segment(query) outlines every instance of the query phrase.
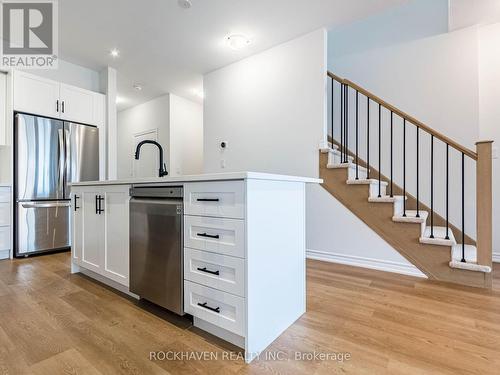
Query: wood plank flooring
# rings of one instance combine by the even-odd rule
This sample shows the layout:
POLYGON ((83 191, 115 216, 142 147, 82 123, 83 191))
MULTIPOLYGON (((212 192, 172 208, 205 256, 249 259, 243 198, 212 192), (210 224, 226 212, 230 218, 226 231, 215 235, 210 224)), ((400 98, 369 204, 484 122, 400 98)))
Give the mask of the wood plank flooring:
POLYGON ((187 319, 179 318, 150 304, 137 302, 81 275, 71 275, 69 271, 70 256, 66 253, 33 258, 0 262, 0 374, 218 374, 423 374, 499 374, 500 363, 500 265, 495 265, 492 291, 441 283, 405 276, 308 260, 307 293, 308 312, 274 342, 263 355, 248 366, 244 363, 235 348, 192 327, 187 319), (199 360, 179 357, 163 361, 160 355, 174 356, 174 352, 185 353, 212 353, 213 360, 199 360), (326 361, 307 357, 315 353, 331 356, 326 361), (335 352, 350 356, 342 361, 334 360, 335 352), (157 360, 150 360, 150 352, 158 352, 157 360), (296 352, 302 354, 305 358, 295 359, 296 352))

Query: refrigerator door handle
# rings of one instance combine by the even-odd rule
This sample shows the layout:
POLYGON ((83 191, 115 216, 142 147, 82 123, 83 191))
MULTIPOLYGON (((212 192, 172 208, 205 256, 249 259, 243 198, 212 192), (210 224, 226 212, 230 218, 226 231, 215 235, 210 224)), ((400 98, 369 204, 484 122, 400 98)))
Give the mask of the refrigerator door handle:
POLYGON ((22 207, 25 208, 47 208, 66 207, 70 207, 72 203, 68 202, 54 202, 52 203, 21 203, 22 207))
POLYGON ((63 127, 64 131, 64 146, 65 144, 64 153, 65 153, 64 158, 64 164, 62 168, 63 170, 63 184, 64 198, 70 198, 70 190, 68 186, 68 182, 72 173, 71 168, 72 168, 70 160, 71 150, 70 139, 70 135, 71 137, 70 131, 67 127, 66 122, 63 127))
POLYGON ((63 195, 64 197, 64 192, 65 166, 65 162, 66 156, 65 158, 64 136, 64 128, 58 130, 58 143, 59 165, 59 184, 62 184, 63 188, 63 195))

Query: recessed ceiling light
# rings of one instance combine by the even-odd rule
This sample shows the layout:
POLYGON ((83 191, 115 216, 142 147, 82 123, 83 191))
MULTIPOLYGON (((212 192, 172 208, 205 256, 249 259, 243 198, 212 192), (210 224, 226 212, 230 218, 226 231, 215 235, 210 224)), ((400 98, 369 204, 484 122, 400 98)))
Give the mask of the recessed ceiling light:
POLYGON ((252 42, 250 38, 243 34, 231 34, 227 36, 226 36, 225 40, 227 45, 232 49, 235 50, 240 50, 246 47, 252 43, 250 42, 252 42))
POLYGON ((133 85, 133 88, 138 91, 142 91, 142 85, 139 84, 137 83, 133 85))
POLYGON ((110 55, 114 58, 115 58, 119 57, 120 53, 121 52, 117 49, 115 48, 110 51, 110 55))
POLYGON ((178 5, 182 8, 187 9, 191 8, 192 4, 191 0, 178 0, 178 5))

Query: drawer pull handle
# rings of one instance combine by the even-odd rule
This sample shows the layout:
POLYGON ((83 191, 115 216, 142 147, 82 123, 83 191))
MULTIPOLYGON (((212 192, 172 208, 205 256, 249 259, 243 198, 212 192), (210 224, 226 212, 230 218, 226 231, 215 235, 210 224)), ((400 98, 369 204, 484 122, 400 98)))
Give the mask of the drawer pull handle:
POLYGON ((203 302, 205 303, 198 303, 198 306, 202 307, 211 311, 218 313, 220 313, 220 309, 219 307, 213 308, 209 306, 208 306, 207 302, 203 302))
POLYGON ((205 267, 203 268, 197 268, 198 271, 204 272, 210 274, 219 276, 220 275, 220 271, 219 270, 215 271, 211 271, 209 270, 205 267))
POLYGON ((206 233, 197 233, 197 236, 202 237, 215 239, 219 239, 221 237, 218 235, 210 235, 206 233))
POLYGON ((218 202, 220 201, 219 198, 198 198, 197 201, 200 202, 218 202))

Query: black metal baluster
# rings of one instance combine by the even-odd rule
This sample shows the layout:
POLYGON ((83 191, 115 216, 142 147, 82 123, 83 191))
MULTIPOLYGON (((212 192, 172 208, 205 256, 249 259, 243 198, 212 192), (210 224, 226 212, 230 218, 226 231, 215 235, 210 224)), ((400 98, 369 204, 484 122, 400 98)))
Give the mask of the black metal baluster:
MULTIPOLYGON (((406 195, 406 120, 404 117, 403 122, 403 197, 407 196, 406 195)), ((406 217, 406 199, 403 198, 403 217, 406 217)))
POLYGON ((370 179, 370 99, 371 98, 367 97, 367 179, 370 179))
POLYGON ((381 105, 379 102, 378 117, 378 159, 379 164, 378 183, 378 197, 381 198, 381 105))
POLYGON ((416 151, 417 155, 416 162, 416 177, 417 175, 416 181, 417 185, 416 204, 416 217, 418 218, 420 217, 419 210, 419 128, 417 125, 416 132, 416 151))
POLYGON ((461 262, 464 263, 466 262, 465 257, 465 177, 464 179, 465 171, 465 155, 462 151, 462 257, 461 262))
MULTIPOLYGON (((334 82, 335 82, 333 78, 330 80, 332 81, 331 84, 331 137, 332 143, 331 141, 332 147, 333 150, 334 129, 334 82)), ((329 142, 327 138, 327 143, 329 148, 329 142)))
POLYGON ((359 180, 359 171, 358 152, 358 101, 359 93, 360 92, 356 91, 356 180, 359 180))
POLYGON ((391 111, 390 137, 391 137, 390 142, 390 196, 392 199, 393 195, 393 112, 391 111))
POLYGON ((430 238, 434 238, 434 219, 433 221, 434 212, 433 208, 434 208, 433 194, 434 190, 434 165, 433 161, 434 153, 434 137, 435 136, 431 135, 431 233, 430 238))
POLYGON ((449 240, 449 188, 449 144, 446 144, 446 235, 445 239, 449 240))
POLYGON ((349 123, 348 120, 349 118, 348 113, 349 115, 348 109, 349 99, 349 95, 348 89, 349 89, 348 85, 345 85, 345 107, 346 105, 345 114, 345 153, 344 157, 345 157, 344 163, 348 163, 348 150, 349 152, 348 143, 348 127, 349 123))
POLYGON ((341 107, 341 111, 340 128, 340 151, 341 155, 340 156, 341 160, 340 160, 342 164, 343 156, 343 136, 344 116, 344 88, 342 83, 340 86, 341 107))

